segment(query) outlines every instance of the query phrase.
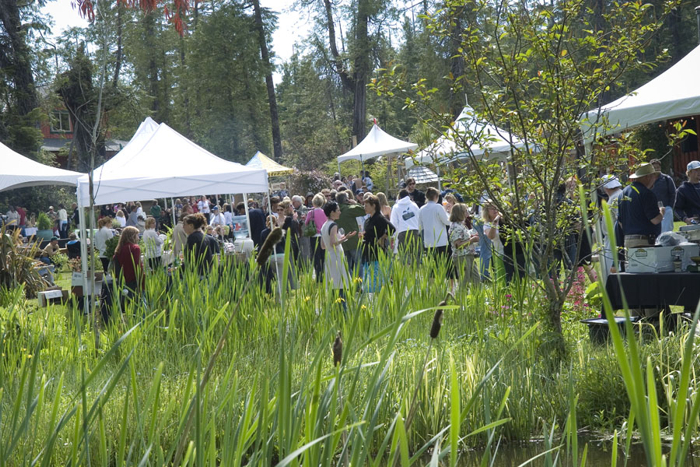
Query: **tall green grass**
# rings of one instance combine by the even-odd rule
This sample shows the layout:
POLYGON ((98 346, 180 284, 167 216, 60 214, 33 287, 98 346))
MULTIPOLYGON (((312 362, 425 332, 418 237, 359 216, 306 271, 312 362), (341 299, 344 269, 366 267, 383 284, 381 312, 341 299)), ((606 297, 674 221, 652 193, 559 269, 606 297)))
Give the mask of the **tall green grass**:
MULTIPOLYGON (((81 309, 53 306, 37 310, 16 293, 0 311, 3 356, 0 365, 0 465, 148 465, 458 465, 466 448, 484 449, 484 465, 498 465, 498 446, 545 435, 552 464, 562 448, 574 465, 584 465, 576 447, 578 427, 620 428, 633 404, 609 390, 622 380, 611 348, 591 346, 575 315, 569 318, 565 339, 571 349, 569 361, 555 362, 546 355, 545 337, 538 323, 545 307, 537 288, 525 281, 514 290, 501 284, 463 287, 443 310, 445 319, 435 340, 429 336, 435 309, 447 292, 446 267, 429 259, 419 268, 384 259, 380 268, 393 279, 371 297, 360 293, 361 283, 352 282, 345 313, 334 292, 315 282, 308 270, 300 273, 297 291, 282 285, 283 297, 267 296, 256 278, 256 265, 226 262, 206 281, 190 270, 166 292, 166 276, 160 271, 148 277, 144 301, 126 302, 124 312, 100 329, 99 346, 81 309), (344 339, 341 364, 334 366, 330 349, 339 330, 344 339)), ((688 351, 676 336, 664 336, 654 345, 640 346, 638 351, 661 370, 652 375, 664 379, 662 405, 684 414, 680 424, 669 418, 668 429, 684 432, 694 412, 678 401, 681 381, 695 394, 694 360, 682 380, 674 376, 686 370, 678 362, 688 351)))

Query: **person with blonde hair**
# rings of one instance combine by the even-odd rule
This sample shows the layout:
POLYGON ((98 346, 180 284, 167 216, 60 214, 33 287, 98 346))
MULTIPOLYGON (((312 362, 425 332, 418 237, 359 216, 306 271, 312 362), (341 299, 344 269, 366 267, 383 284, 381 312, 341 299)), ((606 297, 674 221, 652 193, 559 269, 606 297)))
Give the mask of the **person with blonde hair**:
POLYGON ((326 201, 326 196, 321 193, 317 193, 312 200, 313 209, 306 215, 305 226, 313 222, 317 232, 311 238, 311 250, 313 253, 313 264, 317 282, 321 282, 324 265, 324 252, 321 247, 321 228, 327 220, 327 218, 322 208, 326 201))
POLYGON ((123 229, 126 225, 127 220, 124 214, 123 210, 118 210, 115 218, 119 223, 121 228, 123 229))
POLYGON ((136 227, 128 226, 123 230, 114 254, 113 259, 117 268, 117 276, 122 276, 125 283, 125 286, 133 292, 144 289, 145 279, 141 262, 141 251, 138 244, 139 238, 139 232, 136 227))
POLYGON ((391 219, 391 213, 392 209, 389 205, 388 200, 386 196, 383 192, 378 192, 376 195, 379 201, 381 208, 381 212, 388 220, 391 219))
POLYGON ((458 278, 462 283, 469 282, 479 282, 479 275, 474 271, 474 262, 476 251, 476 245, 479 241, 479 237, 476 231, 471 224, 468 214, 468 209, 466 205, 462 203, 457 203, 451 208, 450 219, 451 223, 449 231, 449 237, 452 248, 452 256, 454 271, 458 278))
POLYGON ((110 259, 106 255, 106 242, 114 236, 111 229, 112 218, 108 216, 98 219, 98 231, 95 235, 95 247, 98 253, 99 258, 103 266, 103 270, 107 271, 110 259))
POLYGON ((145 230, 143 234, 143 238, 145 245, 145 255, 149 267, 152 271, 156 271, 161 266, 161 260, 162 248, 164 241, 155 230, 157 223, 154 217, 149 216, 145 222, 145 230))

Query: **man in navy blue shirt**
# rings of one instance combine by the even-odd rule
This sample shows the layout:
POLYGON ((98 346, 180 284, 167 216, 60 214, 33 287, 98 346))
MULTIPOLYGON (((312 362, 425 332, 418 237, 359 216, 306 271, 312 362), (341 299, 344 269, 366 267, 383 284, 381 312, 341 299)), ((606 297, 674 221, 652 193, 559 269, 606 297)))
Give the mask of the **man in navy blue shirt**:
POLYGON ((683 183, 678 189, 676 195, 676 211, 679 216, 686 224, 697 223, 700 218, 700 161, 694 160, 687 164, 687 172, 688 180, 683 183))
POLYGON ((636 172, 629 177, 633 182, 623 190, 619 203, 618 224, 624 236, 624 244, 625 248, 646 246, 653 245, 656 238, 661 232, 661 224, 665 211, 665 207, 659 205, 657 197, 651 190, 659 174, 652 164, 645 163, 641 165, 636 172))

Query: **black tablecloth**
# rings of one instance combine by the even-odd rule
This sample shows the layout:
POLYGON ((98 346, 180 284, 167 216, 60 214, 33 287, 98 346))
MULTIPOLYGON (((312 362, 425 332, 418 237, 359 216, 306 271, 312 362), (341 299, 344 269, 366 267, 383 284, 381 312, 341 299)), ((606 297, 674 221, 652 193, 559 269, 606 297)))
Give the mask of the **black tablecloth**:
POLYGON ((700 299, 700 273, 618 273, 609 275, 606 284, 606 290, 611 302, 613 309, 623 309, 621 288, 624 292, 629 308, 651 308, 656 307, 660 308, 671 305, 682 306, 687 310, 694 311, 700 299))

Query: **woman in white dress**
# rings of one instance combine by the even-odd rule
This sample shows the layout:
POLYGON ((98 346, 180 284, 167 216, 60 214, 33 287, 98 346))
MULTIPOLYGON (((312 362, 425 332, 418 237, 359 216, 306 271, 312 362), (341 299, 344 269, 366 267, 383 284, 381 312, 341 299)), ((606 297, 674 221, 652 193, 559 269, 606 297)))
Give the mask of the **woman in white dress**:
POLYGON ((339 218, 341 213, 337 203, 331 201, 326 204, 323 209, 325 214, 328 219, 323 225, 321 229, 322 248, 326 250, 325 265, 325 276, 334 290, 338 290, 339 298, 342 300, 343 308, 346 309, 345 297, 343 291, 344 285, 350 282, 350 277, 345 262, 345 258, 342 243, 348 238, 357 234, 356 230, 344 236, 339 233, 338 226, 336 222, 339 218))

